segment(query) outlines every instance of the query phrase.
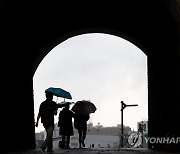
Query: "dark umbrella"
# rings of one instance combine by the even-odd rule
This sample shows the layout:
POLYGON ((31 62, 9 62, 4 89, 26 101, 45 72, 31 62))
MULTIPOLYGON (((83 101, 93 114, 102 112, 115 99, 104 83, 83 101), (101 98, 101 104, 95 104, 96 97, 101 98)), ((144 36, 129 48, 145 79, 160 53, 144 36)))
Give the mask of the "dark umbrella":
POLYGON ((72 99, 71 94, 67 91, 64 90, 60 88, 51 87, 47 89, 46 88, 45 92, 50 92, 54 94, 52 95, 56 95, 55 96, 69 99, 72 99))
POLYGON ((71 110, 76 113, 80 114, 84 114, 84 115, 88 114, 93 113, 96 111, 96 107, 92 102, 85 100, 81 100, 83 101, 77 101, 74 106, 73 106, 71 110))

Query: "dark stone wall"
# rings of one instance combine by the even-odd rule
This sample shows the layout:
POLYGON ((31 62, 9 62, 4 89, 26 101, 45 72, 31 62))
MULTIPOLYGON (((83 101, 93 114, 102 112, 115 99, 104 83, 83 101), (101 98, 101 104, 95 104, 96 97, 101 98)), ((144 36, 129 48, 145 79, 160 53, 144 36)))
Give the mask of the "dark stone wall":
MULTIPOLYGON (((157 54, 149 54, 148 57, 148 102, 149 132, 148 132, 150 137, 180 137, 180 126, 178 121, 180 121, 180 116, 178 113, 180 108, 179 85, 179 61, 177 52, 177 40, 172 40, 174 41, 164 43, 161 47, 156 46, 153 51, 157 54)), ((161 148, 161 149, 166 147, 166 145, 153 144, 149 147, 161 148)))
POLYGON ((140 0, 134 1, 130 0, 122 1, 106 1, 102 0, 86 1, 70 1, 66 0, 56 1, 18 1, 2 0, 0 3, 0 36, 1 66, 2 96, 0 118, 1 125, 0 130, 2 134, 1 139, 2 141, 0 151, 16 151, 35 148, 34 108, 33 97, 33 76, 39 64, 50 50, 55 46, 70 37, 81 34, 94 32, 111 34, 127 39, 143 50, 148 57, 148 86, 149 92, 148 96, 149 106, 149 136, 163 136, 170 132, 172 134, 179 135, 180 126, 179 125, 180 117, 178 113, 179 109, 179 89, 180 85, 179 74, 179 62, 177 45, 179 42, 177 34, 177 27, 174 20, 168 10, 166 1, 148 1, 140 0))

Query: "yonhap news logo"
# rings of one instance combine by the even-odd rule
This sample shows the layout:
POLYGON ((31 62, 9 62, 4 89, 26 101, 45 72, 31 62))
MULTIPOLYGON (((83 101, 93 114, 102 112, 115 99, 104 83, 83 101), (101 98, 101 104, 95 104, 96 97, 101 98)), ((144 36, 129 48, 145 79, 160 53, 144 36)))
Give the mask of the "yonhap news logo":
POLYGON ((180 137, 142 137, 142 134, 139 132, 135 133, 132 133, 128 138, 128 142, 130 146, 131 147, 133 148, 140 147, 140 144, 141 146, 143 140, 146 142, 144 143, 159 144, 179 144, 180 142, 180 137))
POLYGON ((131 147, 135 148, 140 146, 142 143, 142 134, 139 132, 135 133, 132 133, 128 138, 128 142, 130 146, 131 147))

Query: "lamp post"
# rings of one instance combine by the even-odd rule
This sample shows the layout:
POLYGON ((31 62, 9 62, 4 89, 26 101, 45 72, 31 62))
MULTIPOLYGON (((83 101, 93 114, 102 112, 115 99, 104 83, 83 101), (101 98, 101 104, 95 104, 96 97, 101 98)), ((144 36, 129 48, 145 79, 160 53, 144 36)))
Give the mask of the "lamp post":
POLYGON ((143 135, 144 127, 143 120, 141 123, 141 127, 142 139, 142 145, 141 145, 143 149, 143 137, 144 133, 143 135))
POLYGON ((121 103, 121 146, 123 149, 123 111, 126 107, 139 106, 136 104, 126 105, 122 100, 121 103))

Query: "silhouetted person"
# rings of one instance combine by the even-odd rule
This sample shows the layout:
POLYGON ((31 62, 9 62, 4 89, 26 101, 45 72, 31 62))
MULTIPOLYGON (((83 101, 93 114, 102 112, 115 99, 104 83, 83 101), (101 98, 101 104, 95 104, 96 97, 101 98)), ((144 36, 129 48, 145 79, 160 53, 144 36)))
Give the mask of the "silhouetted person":
POLYGON ((85 115, 75 113, 74 122, 74 127, 78 130, 79 138, 79 148, 82 148, 82 146, 85 147, 85 145, 84 141, 86 137, 87 127, 87 121, 88 121, 90 117, 89 114, 85 115))
POLYGON ((38 123, 40 118, 41 118, 41 122, 43 125, 46 131, 46 138, 42 144, 40 148, 42 153, 43 152, 47 149, 47 152, 53 152, 53 140, 52 142, 53 138, 54 122, 54 115, 57 115, 57 106, 56 102, 53 101, 53 94, 49 92, 47 92, 46 95, 46 100, 41 103, 39 108, 39 112, 37 116, 37 120, 35 124, 36 127, 38 127, 38 123))
POLYGON ((94 144, 92 144, 92 148, 94 148, 94 144))
POLYGON ((70 148, 69 144, 70 142, 70 135, 71 137, 74 133, 73 132, 73 127, 72 118, 74 118, 74 113, 70 110, 69 109, 70 105, 68 104, 66 104, 64 108, 63 108, 61 112, 60 110, 59 117, 58 126, 60 127, 59 130, 59 135, 63 136, 62 137, 62 141, 60 141, 60 148, 70 148))

